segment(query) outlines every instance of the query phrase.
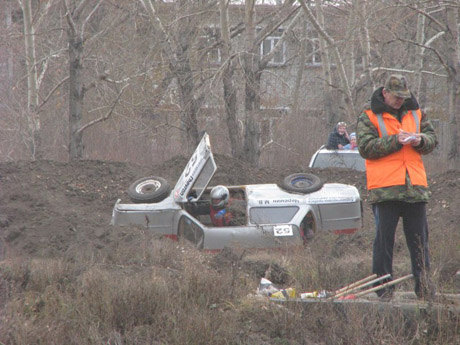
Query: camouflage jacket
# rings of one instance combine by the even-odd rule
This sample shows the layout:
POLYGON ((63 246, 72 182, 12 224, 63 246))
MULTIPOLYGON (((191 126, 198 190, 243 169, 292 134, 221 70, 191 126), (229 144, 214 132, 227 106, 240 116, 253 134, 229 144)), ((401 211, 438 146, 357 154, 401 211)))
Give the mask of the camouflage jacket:
MULTIPOLYGON (((375 159, 383 157, 401 149, 403 145, 398 142, 396 135, 383 137, 379 137, 378 131, 364 111, 358 118, 357 133, 358 148, 362 157, 366 159, 375 159)), ((416 186, 412 185, 408 174, 406 172, 406 184, 369 190, 368 201, 372 203, 394 200, 404 201, 412 203, 419 202, 427 202, 430 196, 430 192, 428 188, 423 186, 416 186)), ((376 114, 385 112, 389 113, 399 120, 409 111, 419 109, 418 103, 415 97, 406 100, 398 111, 387 106, 384 102, 382 92, 383 86, 373 93, 370 104, 367 108, 372 110, 376 114)), ((427 154, 433 151, 438 143, 434 129, 427 115, 423 111, 420 126, 420 132, 423 133, 421 144, 414 148, 421 154, 427 154)))

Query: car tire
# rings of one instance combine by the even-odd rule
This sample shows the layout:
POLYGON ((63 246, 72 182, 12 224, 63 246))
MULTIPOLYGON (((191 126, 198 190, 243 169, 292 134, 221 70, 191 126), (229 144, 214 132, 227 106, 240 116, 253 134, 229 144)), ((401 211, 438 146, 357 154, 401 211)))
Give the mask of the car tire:
POLYGON ((283 189, 290 192, 305 194, 310 193, 317 191, 323 187, 323 183, 319 177, 313 174, 307 173, 296 173, 288 176, 284 178, 280 186, 283 189))
POLYGON ((163 200, 170 194, 171 188, 168 182, 163 178, 155 176, 151 176, 142 178, 136 181, 131 184, 128 190, 128 194, 132 202, 137 203, 155 203, 163 200))

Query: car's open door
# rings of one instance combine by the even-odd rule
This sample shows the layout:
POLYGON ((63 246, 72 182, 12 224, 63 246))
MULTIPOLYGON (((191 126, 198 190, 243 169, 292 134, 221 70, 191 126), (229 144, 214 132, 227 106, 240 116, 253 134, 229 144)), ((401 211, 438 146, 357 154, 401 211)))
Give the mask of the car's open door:
POLYGON ((206 132, 203 137, 176 184, 174 188, 174 200, 177 202, 197 201, 200 197, 212 178, 217 168, 211 149, 209 136, 206 132), (192 188, 194 192, 193 195, 189 195, 192 188))

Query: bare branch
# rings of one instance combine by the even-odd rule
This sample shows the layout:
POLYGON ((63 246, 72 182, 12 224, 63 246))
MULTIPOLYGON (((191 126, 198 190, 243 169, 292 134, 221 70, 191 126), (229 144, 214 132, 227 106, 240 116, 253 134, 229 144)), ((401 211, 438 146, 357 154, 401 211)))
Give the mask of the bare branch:
MULTIPOLYGON (((282 47, 285 40, 285 38, 295 24, 296 24, 302 13, 303 12, 298 12, 287 28, 283 32, 281 36, 276 44, 273 48, 268 54, 264 55, 260 63, 261 65, 262 66, 266 66, 269 62, 274 56, 281 48, 282 47)), ((296 8, 299 9, 300 7, 296 8)))
POLYGON ((57 84, 55 86, 48 94, 43 100, 39 106, 39 108, 40 108, 46 104, 50 98, 59 87, 69 79, 69 77, 68 76, 63 79, 57 84))
POLYGON ((339 51, 333 39, 323 28, 318 22, 308 6, 306 6, 304 0, 298 0, 304 12, 311 23, 322 37, 326 40, 331 47, 334 47, 332 51, 337 63, 338 71, 340 77, 344 95, 345 95, 345 101, 349 108, 349 117, 354 116, 355 112, 352 100, 352 96, 347 76, 344 69, 344 65, 339 51))
POLYGON ((414 10, 414 11, 423 15, 428 18, 440 28, 441 30, 446 31, 447 29, 447 27, 437 19, 430 14, 416 6, 414 6, 409 4, 406 6, 410 9, 414 10))
POLYGON ((165 35, 170 51, 174 51, 173 50, 170 45, 172 40, 171 37, 163 24, 161 20, 157 15, 157 12, 151 0, 139 0, 148 13, 151 18, 152 20, 153 18, 153 23, 157 24, 161 32, 165 35))
POLYGON ((299 156, 300 154, 293 149, 285 146, 277 142, 272 139, 271 138, 268 142, 261 146, 260 150, 262 151, 267 148, 267 147, 271 145, 275 145, 280 147, 294 154, 299 156))
MULTIPOLYGON (((376 73, 380 71, 385 71, 397 73, 402 74, 413 74, 416 72, 412 70, 394 68, 386 67, 375 67, 370 70, 371 73, 376 73)), ((436 73, 431 71, 422 70, 421 73, 434 76, 446 78, 447 76, 448 75, 436 73)))
POLYGON ((97 4, 96 5, 88 15, 84 21, 83 22, 81 28, 80 37, 83 42, 85 27, 86 25, 97 10, 100 5, 102 1, 103 0, 99 0, 97 4))
POLYGON ((83 131, 97 123, 107 120, 112 114, 115 107, 118 103, 119 100, 125 89, 130 84, 125 84, 122 88, 118 94, 115 100, 114 100, 110 109, 106 114, 90 122, 79 128, 77 132, 78 134, 83 132, 83 131))
MULTIPOLYGON (((400 37, 396 36, 400 41, 412 44, 416 46, 420 46, 426 49, 428 49, 434 52, 434 53, 438 58, 443 67, 444 67, 449 74, 451 73, 447 63, 443 57, 439 52, 438 50, 426 44, 421 44, 415 41, 407 39, 400 37)), ((439 34, 435 36, 443 36, 441 35, 445 33, 437 33, 439 34)), ((430 40, 430 44, 432 41, 434 40, 430 40)))
POLYGON ((63 3, 66 11, 65 16, 69 25, 69 28, 74 36, 76 33, 76 26, 71 14, 70 11, 68 3, 69 0, 63 0, 63 3))
POLYGON ((75 8, 74 12, 74 16, 78 18, 86 6, 86 2, 87 3, 91 0, 82 0, 79 5, 75 8))
POLYGON ((264 29, 259 32, 254 42, 254 46, 258 46, 271 34, 278 28, 286 22, 295 12, 299 11, 300 7, 292 7, 294 8, 289 8, 289 12, 281 17, 278 21, 268 24, 264 29))

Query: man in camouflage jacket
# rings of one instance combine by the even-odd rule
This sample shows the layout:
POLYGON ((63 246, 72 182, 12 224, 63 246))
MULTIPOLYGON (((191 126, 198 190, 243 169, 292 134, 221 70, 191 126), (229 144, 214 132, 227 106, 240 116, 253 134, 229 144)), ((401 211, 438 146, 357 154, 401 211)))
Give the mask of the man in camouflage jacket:
MULTIPOLYGON (((395 232, 399 218, 403 217, 403 227, 411 257, 412 271, 415 281, 415 292, 419 298, 428 298, 434 296, 434 285, 429 281, 428 273, 430 264, 428 246, 428 229, 425 206, 430 197, 423 162, 417 157, 432 152, 438 143, 433 126, 425 113, 420 111, 418 103, 413 94, 409 91, 405 77, 398 75, 391 75, 383 87, 378 88, 372 95, 369 107, 359 117, 357 128, 358 149, 362 157, 366 159, 368 186, 368 200, 372 205, 376 227, 376 235, 373 247, 373 272, 380 276, 392 273, 393 250, 395 237, 395 232), (423 177, 417 176, 417 181, 411 181, 410 175, 416 176, 405 162, 406 153, 415 158, 416 171, 425 176, 425 183, 419 183, 423 177), (406 176, 400 182, 388 185, 388 180, 393 181, 397 178, 392 177, 393 167, 399 164, 400 169, 406 169, 402 176, 406 176), (418 131, 410 133, 402 129, 408 121, 417 124, 418 131), (389 135, 385 133, 385 123, 392 123, 389 135), (386 120, 382 121, 382 113, 386 120), (373 167, 370 173, 369 167, 373 167)), ((391 298, 394 286, 376 291, 379 296, 391 298)))

